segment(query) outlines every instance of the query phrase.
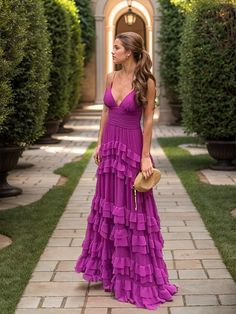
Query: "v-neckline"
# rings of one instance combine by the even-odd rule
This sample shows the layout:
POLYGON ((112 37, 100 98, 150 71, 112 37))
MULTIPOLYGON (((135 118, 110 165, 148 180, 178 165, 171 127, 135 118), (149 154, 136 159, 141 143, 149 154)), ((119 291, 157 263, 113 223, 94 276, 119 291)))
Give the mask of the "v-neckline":
POLYGON ((113 81, 110 85, 110 93, 116 106, 116 107, 120 107, 121 105, 124 101, 134 90, 135 89, 131 89, 127 95, 126 93, 126 95, 122 100, 119 105, 117 104, 116 100, 115 100, 113 95, 112 92, 112 85, 113 81))

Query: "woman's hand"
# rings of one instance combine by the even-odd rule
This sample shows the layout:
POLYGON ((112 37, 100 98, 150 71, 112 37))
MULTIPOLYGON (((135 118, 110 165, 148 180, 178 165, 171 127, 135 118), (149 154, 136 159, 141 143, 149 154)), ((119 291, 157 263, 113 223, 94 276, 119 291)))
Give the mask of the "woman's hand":
POLYGON ((97 147, 96 147, 94 152, 93 155, 94 160, 97 165, 100 163, 101 159, 99 155, 99 151, 101 146, 101 144, 98 144, 97 147))
POLYGON ((150 157, 142 157, 141 160, 141 170, 143 174, 145 179, 147 179, 153 172, 153 166, 152 161, 150 157))

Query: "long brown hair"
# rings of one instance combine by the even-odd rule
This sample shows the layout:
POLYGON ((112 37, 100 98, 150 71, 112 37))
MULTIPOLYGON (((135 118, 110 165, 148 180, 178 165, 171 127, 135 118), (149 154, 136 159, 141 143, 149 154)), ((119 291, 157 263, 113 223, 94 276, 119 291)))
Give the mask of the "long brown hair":
POLYGON ((132 83, 132 87, 136 92, 136 100, 139 105, 145 106, 147 102, 147 84, 148 78, 152 78, 154 82, 156 87, 156 79, 150 71, 152 66, 152 62, 148 52, 145 50, 143 38, 138 34, 134 32, 124 32, 116 35, 116 39, 120 40, 126 51, 130 50, 137 64, 136 68, 134 72, 134 79, 132 83))

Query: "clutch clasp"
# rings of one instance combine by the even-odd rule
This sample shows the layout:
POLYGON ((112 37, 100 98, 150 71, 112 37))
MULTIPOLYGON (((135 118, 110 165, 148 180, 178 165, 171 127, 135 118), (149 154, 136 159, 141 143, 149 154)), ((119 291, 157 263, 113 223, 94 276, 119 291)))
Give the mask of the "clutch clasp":
POLYGON ((134 189, 134 185, 133 184, 133 188, 134 200, 135 206, 135 210, 137 210, 137 192, 135 188, 134 189))

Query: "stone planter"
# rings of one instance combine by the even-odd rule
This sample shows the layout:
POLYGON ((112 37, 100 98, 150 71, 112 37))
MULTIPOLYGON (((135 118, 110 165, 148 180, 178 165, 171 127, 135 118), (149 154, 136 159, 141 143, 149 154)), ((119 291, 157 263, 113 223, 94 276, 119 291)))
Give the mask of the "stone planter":
POLYGON ((182 119, 182 105, 178 104, 179 103, 173 104, 171 102, 171 109, 173 114, 175 118, 176 119, 175 124, 179 125, 182 119))
POLYGON ((207 140, 206 143, 207 149, 211 157, 217 160, 217 162, 215 165, 211 165, 210 168, 216 170, 232 171, 236 171, 236 165, 232 163, 236 158, 236 141, 225 141, 207 140))
POLYGON ((7 147, 0 147, 0 197, 8 197, 15 196, 21 194, 22 194, 22 189, 9 185, 7 181, 8 172, 16 167, 18 160, 22 152, 22 148, 18 146, 12 146, 7 147))
POLYGON ((57 132, 58 133, 70 133, 74 131, 74 129, 72 128, 64 128, 64 124, 65 124, 70 120, 71 114, 70 112, 69 114, 65 115, 63 119, 60 123, 59 128, 57 132))
POLYGON ((61 120, 49 120, 44 122, 44 125, 46 129, 46 131, 43 136, 40 137, 36 142, 36 143, 41 144, 56 144, 61 142, 61 140, 52 138, 51 136, 57 132, 59 128, 59 123, 60 125, 61 120))

